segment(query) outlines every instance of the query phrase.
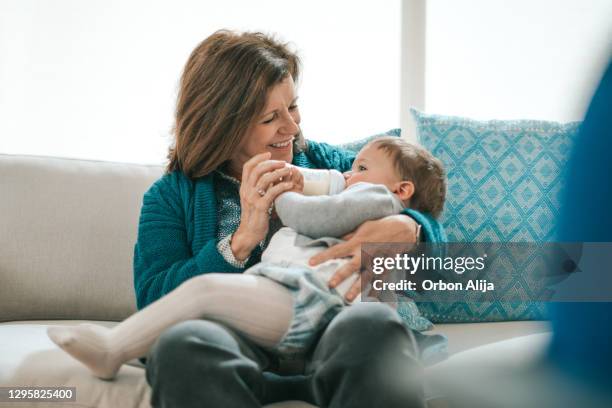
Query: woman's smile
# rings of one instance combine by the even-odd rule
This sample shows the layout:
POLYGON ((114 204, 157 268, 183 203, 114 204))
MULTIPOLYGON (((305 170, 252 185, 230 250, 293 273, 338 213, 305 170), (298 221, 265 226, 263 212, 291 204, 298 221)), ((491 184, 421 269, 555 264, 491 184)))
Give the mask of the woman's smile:
POLYGON ((268 145, 268 147, 271 147, 273 151, 285 151, 290 149, 294 139, 293 135, 291 138, 284 140, 280 142, 273 143, 268 145))

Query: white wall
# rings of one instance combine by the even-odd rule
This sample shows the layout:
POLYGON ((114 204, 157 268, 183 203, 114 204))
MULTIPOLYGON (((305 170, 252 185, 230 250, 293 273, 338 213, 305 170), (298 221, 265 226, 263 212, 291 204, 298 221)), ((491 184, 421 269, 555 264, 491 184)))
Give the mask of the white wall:
POLYGON ((568 121, 581 119, 597 82, 600 78, 612 50, 612 0, 427 0, 425 107, 428 112, 449 114, 488 119, 528 118, 568 121))
POLYGON ((280 34, 281 38, 294 43, 304 62, 303 77, 299 91, 304 133, 308 138, 337 142, 354 139, 399 126, 400 0, 373 1, 369 0, 299 1, 275 0, 176 1, 112 0, 0 0, 0 153, 21 153, 145 163, 163 163, 166 154, 179 74, 190 52, 201 40, 219 28, 261 30, 280 34))

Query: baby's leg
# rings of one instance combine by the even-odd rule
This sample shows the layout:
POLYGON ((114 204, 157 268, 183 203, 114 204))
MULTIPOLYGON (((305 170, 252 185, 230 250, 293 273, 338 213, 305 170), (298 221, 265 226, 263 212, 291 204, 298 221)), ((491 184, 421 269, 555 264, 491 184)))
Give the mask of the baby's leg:
POLYGON ((293 314, 293 301, 291 293, 283 286, 265 277, 241 274, 219 273, 197 276, 185 282, 175 290, 148 306, 111 329, 89 324, 77 326, 53 326, 48 328, 48 336, 64 350, 89 367, 96 376, 105 379, 113 378, 121 365, 132 359, 145 356, 156 339, 165 329, 181 321, 203 318, 212 319, 233 328, 261 346, 268 347, 276 345, 288 330, 293 314))

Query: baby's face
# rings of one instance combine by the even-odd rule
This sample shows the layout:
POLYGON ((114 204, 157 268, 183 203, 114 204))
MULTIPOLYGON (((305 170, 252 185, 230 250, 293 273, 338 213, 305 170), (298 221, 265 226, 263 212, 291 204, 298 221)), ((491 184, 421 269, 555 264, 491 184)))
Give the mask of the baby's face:
POLYGON ((358 154, 353 164, 351 171, 344 173, 347 186, 348 187, 358 182, 367 182, 375 184, 383 184, 393 192, 396 187, 397 183, 401 181, 400 177, 391 159, 386 152, 370 144, 365 146, 358 154))

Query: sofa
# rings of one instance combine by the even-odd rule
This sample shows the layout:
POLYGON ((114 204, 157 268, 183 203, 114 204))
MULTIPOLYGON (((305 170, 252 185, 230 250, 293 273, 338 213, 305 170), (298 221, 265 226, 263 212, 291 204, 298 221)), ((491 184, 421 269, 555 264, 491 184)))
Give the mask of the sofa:
MULTIPOLYGON (((104 381, 91 376, 88 370, 54 345, 46 336, 46 328, 50 325, 90 322, 110 327, 136 311, 132 275, 132 259, 142 198, 149 186, 163 174, 162 166, 130 164, 48 157, 0 154, 0 387, 15 386, 76 386, 76 403, 30 403, 26 406, 115 407, 135 408, 149 406, 150 390, 145 378, 142 364, 135 360, 122 367, 115 381, 104 381)), ((461 358, 473 360, 503 357, 516 363, 536 358, 544 349, 551 333, 546 321, 504 321, 500 322, 449 323, 436 324, 432 332, 445 334, 449 341, 449 359, 426 369, 432 373, 461 358)), ((306 407, 311 405, 295 401, 271 405, 277 407, 306 407)), ((0 407, 23 407, 25 403, 0 401, 0 407)), ((439 401, 432 390, 429 406, 434 407, 439 401)))

